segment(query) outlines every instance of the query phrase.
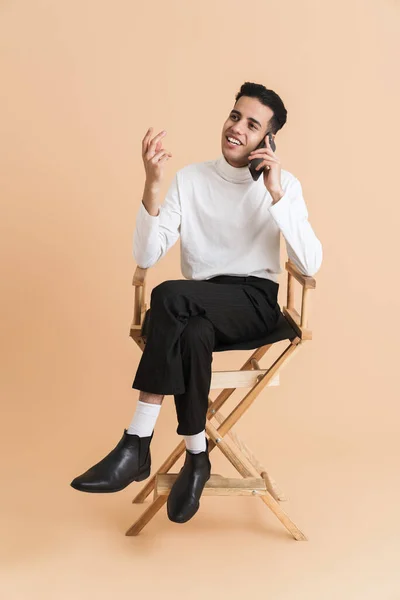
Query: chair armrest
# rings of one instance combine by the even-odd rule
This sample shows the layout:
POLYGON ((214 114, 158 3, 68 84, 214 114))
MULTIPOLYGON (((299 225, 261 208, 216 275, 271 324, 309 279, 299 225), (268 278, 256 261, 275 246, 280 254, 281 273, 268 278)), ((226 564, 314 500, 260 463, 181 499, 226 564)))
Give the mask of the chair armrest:
POLYGON ((137 266, 133 277, 132 284, 135 288, 134 299, 134 309, 133 318, 131 326, 131 330, 135 329, 140 331, 142 326, 147 307, 145 300, 146 284, 146 280, 147 268, 142 268, 137 266))
POLYGON ((311 276, 307 276, 301 273, 295 266, 292 262, 288 261, 285 263, 285 267, 289 274, 293 276, 300 283, 306 288, 316 288, 316 280, 311 276))
POLYGON ((312 339, 312 331, 307 329, 308 313, 308 289, 316 289, 316 281, 313 277, 302 274, 292 262, 289 260, 285 263, 285 267, 288 273, 287 284, 287 306, 282 309, 285 315, 297 329, 302 339, 312 339), (302 286, 302 298, 300 315, 296 310, 294 304, 294 279, 298 281, 302 286))

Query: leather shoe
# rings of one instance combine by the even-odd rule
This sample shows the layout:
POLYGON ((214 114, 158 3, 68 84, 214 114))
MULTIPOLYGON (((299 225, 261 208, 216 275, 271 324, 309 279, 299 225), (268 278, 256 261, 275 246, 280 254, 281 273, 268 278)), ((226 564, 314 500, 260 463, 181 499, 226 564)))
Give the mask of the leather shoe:
POLYGON ((168 517, 172 522, 182 523, 186 522, 192 518, 199 508, 199 501, 205 485, 211 474, 211 465, 208 453, 208 440, 206 437, 206 450, 202 452, 195 454, 187 450, 184 464, 179 473, 172 487, 167 500, 167 511, 168 517))
POLYGON ((150 476, 151 463, 150 444, 154 434, 154 430, 151 436, 145 437, 140 437, 135 434, 128 434, 125 428, 124 433, 121 439, 113 450, 100 461, 85 472, 73 480, 70 485, 75 489, 86 492, 99 493, 116 492, 121 490, 134 481, 142 481, 150 476))

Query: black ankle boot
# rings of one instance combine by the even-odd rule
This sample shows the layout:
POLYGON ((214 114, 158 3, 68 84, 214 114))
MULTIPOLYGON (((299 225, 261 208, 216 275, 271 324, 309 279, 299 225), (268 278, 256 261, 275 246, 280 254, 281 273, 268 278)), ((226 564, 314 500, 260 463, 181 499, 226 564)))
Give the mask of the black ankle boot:
POLYGON ((123 436, 117 445, 110 453, 84 473, 73 480, 70 485, 77 490, 81 491, 97 493, 116 492, 121 490, 134 481, 142 481, 150 476, 151 461, 150 448, 150 443, 154 434, 154 430, 151 436, 145 437, 139 437, 138 435, 128 434, 125 428, 123 436))
POLYGON ((211 465, 208 453, 208 440, 206 437, 206 450, 197 454, 192 453, 186 449, 185 462, 179 473, 177 478, 172 487, 167 500, 167 512, 169 520, 179 523, 183 523, 192 518, 199 508, 199 501, 205 485, 211 474, 211 465))

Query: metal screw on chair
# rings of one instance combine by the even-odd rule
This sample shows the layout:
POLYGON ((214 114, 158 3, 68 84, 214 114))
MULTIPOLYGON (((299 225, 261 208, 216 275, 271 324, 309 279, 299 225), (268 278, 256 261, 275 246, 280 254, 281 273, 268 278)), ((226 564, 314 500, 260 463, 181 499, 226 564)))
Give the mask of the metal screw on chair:
POLYGON ((252 493, 252 495, 256 495, 257 494, 256 490, 253 490, 252 493))
POLYGON ((216 412, 216 410, 215 409, 211 409, 210 413, 211 411, 211 414, 215 414, 216 412))
POLYGON ((221 438, 216 438, 216 443, 218 444, 221 440, 221 438))

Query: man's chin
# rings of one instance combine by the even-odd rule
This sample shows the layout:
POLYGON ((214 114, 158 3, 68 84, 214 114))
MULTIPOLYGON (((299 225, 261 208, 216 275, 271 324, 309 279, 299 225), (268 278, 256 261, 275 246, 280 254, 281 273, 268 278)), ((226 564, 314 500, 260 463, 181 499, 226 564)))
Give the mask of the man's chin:
POLYGON ((248 166, 248 162, 245 155, 240 157, 234 156, 233 157, 231 153, 225 151, 225 148, 222 148, 222 153, 227 162, 233 166, 239 168, 248 166))

